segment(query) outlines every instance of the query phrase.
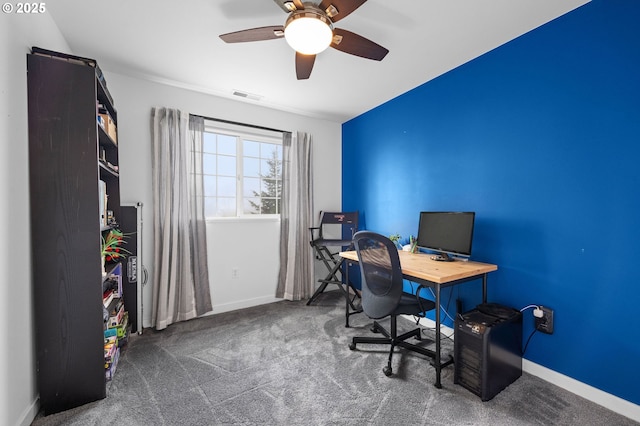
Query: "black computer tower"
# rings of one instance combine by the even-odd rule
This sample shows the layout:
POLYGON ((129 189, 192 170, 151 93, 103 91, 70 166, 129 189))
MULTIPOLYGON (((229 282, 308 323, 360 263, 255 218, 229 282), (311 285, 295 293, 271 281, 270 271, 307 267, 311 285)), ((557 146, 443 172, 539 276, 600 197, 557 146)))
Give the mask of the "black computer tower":
POLYGON ((454 354, 455 360, 454 383, 459 384, 480 397, 482 401, 488 401, 516 380, 522 373, 522 314, 515 309, 496 304, 483 304, 472 310, 456 316, 455 325, 454 354))

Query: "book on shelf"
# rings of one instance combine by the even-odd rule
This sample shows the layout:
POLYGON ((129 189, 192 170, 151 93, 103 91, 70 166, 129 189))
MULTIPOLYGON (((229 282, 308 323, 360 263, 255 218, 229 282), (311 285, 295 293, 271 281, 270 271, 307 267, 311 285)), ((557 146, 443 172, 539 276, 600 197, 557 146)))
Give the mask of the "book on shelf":
POLYGON ((119 263, 106 275, 106 279, 103 280, 103 302, 107 308, 112 300, 106 301, 106 297, 110 295, 108 293, 110 289, 114 297, 120 298, 122 295, 123 290, 122 285, 122 267, 120 263, 119 263))
POLYGON ((115 328, 105 328, 104 330, 104 334, 105 344, 109 342, 107 341, 111 338, 113 338, 117 339, 117 329, 115 328))
POLYGON ((106 184, 103 180, 99 180, 99 209, 100 227, 107 227, 107 213, 106 215, 107 207, 107 197, 106 184))
POLYGON ((118 308, 115 313, 111 312, 109 318, 108 323, 108 327, 110 328, 117 327, 121 322, 125 312, 124 308, 124 304, 123 303, 118 305, 118 308))
POLYGON ((113 143, 117 145, 117 127, 114 121, 109 113, 106 108, 101 108, 98 105, 98 111, 97 122, 111 139, 113 143))
POLYGON ((116 370, 119 359, 120 353, 120 348, 116 346, 115 353, 111 358, 110 362, 108 363, 105 362, 105 377, 107 381, 108 381, 112 380, 116 370))
POLYGON ((108 307, 111 302, 112 302, 114 297, 114 293, 115 293, 113 289, 107 289, 103 294, 103 305, 106 307, 108 307))

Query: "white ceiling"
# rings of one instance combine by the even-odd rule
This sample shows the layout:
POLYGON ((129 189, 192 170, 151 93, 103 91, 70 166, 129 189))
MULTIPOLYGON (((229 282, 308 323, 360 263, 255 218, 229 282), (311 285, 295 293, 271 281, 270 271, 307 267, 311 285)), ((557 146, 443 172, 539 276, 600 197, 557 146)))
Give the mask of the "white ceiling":
POLYGON ((310 79, 298 81, 295 76, 294 53, 284 39, 226 45, 217 35, 260 26, 283 25, 287 16, 273 0, 57 0, 47 3, 47 8, 75 55, 95 58, 104 70, 152 80, 314 117, 343 122, 369 110, 486 52, 584 4, 590 0, 369 0, 352 14, 336 23, 336 27, 352 31, 389 49, 390 53, 380 62, 364 59, 329 48, 318 55, 310 79), (232 94, 236 90, 260 96, 258 101, 243 99, 232 94))

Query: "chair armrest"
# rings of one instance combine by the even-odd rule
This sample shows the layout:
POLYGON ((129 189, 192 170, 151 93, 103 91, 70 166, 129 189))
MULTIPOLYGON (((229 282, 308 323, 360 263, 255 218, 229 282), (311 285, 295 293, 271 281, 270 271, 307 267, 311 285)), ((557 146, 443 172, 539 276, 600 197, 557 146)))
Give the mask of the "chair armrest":
MULTIPOLYGON (((314 242, 312 241, 316 240, 316 236, 314 235, 314 231, 318 231, 319 232, 321 228, 319 227, 311 227, 309 228, 310 234, 310 242, 314 242)), ((320 235, 317 236, 320 237, 320 235)))

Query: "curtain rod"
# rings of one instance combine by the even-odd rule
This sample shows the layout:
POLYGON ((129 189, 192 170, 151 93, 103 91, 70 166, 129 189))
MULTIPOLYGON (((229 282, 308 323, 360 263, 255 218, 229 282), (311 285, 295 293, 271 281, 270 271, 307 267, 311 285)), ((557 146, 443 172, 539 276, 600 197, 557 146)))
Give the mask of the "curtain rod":
POLYGON ((190 114, 190 115, 208 120, 215 121, 223 123, 236 125, 253 128, 262 130, 271 131, 282 133, 292 133, 288 131, 277 129, 261 126, 249 124, 228 120, 216 118, 209 117, 196 114, 190 114))

